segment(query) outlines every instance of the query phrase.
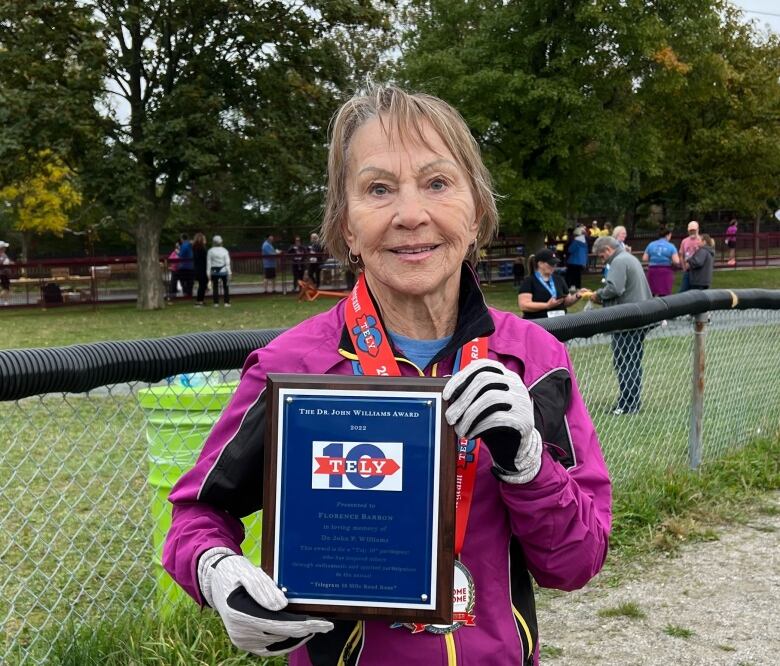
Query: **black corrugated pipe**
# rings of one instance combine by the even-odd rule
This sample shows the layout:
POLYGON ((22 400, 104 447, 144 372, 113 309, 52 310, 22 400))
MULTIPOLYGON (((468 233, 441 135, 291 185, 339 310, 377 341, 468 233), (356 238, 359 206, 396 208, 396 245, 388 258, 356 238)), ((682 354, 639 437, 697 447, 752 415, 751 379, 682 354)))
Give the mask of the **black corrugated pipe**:
MULTIPOLYGON (((49 392, 84 392, 100 386, 133 381, 156 382, 173 375, 197 371, 227 370, 241 367, 250 351, 265 346, 285 329, 268 330, 207 332, 154 339, 116 342, 112 341, 45 349, 27 349, 0 351, 0 401, 13 400, 49 392)), ((780 290, 747 289, 692 291, 666 297, 536 321, 561 341, 602 333, 654 325, 666 319, 709 311, 735 309, 780 309, 780 290)))
POLYGON ((648 326, 683 315, 693 315, 709 311, 737 309, 780 309, 780 290, 756 289, 742 290, 693 290, 665 297, 659 297, 640 302, 613 306, 601 309, 589 310, 568 316, 534 320, 561 341, 581 337, 589 337, 596 334, 648 326))
POLYGON ((173 375, 196 371, 228 370, 241 367, 250 352, 266 345, 286 329, 246 331, 222 331, 182 335, 165 338, 116 342, 111 341, 44 349, 27 349, 0 351, 0 401, 13 400, 48 392, 84 392, 100 386, 133 381, 156 382, 173 375))

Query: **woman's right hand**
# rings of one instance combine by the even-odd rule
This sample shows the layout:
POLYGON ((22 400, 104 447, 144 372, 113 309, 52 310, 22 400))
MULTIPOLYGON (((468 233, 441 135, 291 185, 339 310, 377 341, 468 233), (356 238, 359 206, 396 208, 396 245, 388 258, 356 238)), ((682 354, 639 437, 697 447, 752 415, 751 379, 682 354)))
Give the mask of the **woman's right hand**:
POLYGON ((333 624, 327 620, 282 611, 287 604, 287 599, 271 578, 260 568, 255 566, 246 558, 226 548, 217 547, 204 552, 198 560, 198 581, 206 602, 219 613, 230 639, 236 647, 260 656, 272 656, 285 654, 305 643, 317 633, 324 633, 333 629, 333 624))

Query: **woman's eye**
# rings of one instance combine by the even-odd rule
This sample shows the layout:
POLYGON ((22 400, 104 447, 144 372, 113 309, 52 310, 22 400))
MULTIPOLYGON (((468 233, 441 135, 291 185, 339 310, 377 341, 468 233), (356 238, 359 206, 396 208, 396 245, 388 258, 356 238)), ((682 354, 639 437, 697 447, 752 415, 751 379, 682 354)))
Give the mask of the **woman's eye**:
POLYGON ((430 188, 435 191, 441 191, 446 188, 447 183, 441 178, 433 179, 430 184, 430 188))
POLYGON ((372 183, 369 188, 370 193, 381 196, 387 194, 388 189, 385 185, 378 183, 372 183))

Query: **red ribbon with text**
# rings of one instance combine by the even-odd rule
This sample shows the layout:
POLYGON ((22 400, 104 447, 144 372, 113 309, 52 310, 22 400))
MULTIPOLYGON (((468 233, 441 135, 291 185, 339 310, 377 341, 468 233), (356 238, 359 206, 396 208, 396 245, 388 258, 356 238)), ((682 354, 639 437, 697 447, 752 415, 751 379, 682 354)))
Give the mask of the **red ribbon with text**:
MULTIPOLYGON (((400 376, 401 372, 392 350, 390 342, 371 299, 365 281, 365 277, 362 273, 358 278, 351 294, 345 303, 345 321, 359 362, 364 375, 391 376, 400 376)), ((461 437, 458 443, 456 482, 456 519, 455 556, 459 555, 462 549, 475 485, 480 440, 475 440, 473 444, 461 437)), ((483 337, 473 339, 462 346, 453 374, 473 361, 487 357, 487 339, 483 337)), ((473 624, 473 617, 455 620, 473 624)))

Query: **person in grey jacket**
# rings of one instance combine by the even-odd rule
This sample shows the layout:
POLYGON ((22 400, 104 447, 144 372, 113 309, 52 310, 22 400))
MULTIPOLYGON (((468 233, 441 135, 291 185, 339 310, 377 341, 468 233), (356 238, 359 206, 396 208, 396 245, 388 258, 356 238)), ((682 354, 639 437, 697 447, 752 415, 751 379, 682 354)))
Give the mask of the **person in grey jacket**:
POLYGON ((710 288, 712 280, 715 251, 715 242, 708 234, 701 234, 701 247, 688 259, 689 275, 689 289, 695 289, 702 290, 710 288))
MULTIPOLYGON (((637 258, 621 248, 618 241, 611 237, 600 237, 594 242, 593 251, 605 264, 607 268, 603 287, 593 293, 592 300, 606 307, 626 303, 635 303, 652 298, 651 291, 641 264, 637 258)), ((613 359, 619 386, 619 400, 611 412, 615 415, 637 413, 641 407, 641 397, 643 345, 647 329, 613 332, 611 343, 613 359)))

